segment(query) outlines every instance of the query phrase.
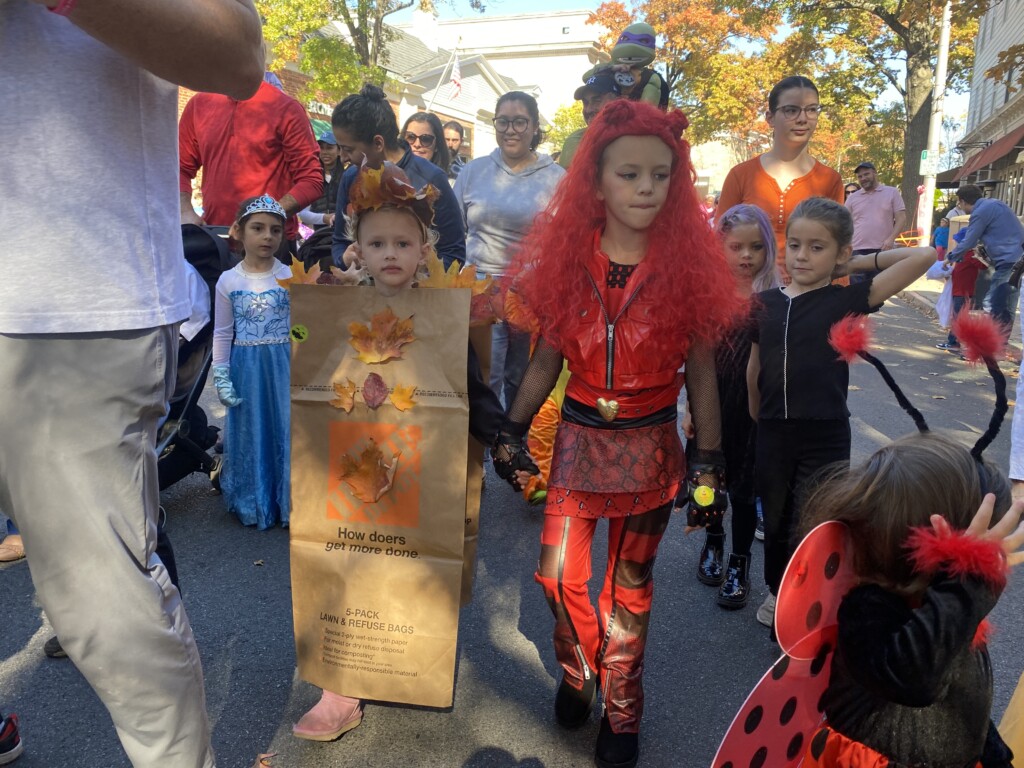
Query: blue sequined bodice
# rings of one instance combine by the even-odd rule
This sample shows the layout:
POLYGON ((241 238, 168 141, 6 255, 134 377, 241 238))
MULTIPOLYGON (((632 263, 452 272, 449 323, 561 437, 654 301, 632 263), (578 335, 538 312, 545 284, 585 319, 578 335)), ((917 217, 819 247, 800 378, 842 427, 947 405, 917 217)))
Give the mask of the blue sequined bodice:
POLYGON ((289 336, 290 301, 288 292, 279 286, 265 291, 257 292, 237 290, 229 294, 233 310, 235 343, 272 343, 276 341, 287 341, 289 336))

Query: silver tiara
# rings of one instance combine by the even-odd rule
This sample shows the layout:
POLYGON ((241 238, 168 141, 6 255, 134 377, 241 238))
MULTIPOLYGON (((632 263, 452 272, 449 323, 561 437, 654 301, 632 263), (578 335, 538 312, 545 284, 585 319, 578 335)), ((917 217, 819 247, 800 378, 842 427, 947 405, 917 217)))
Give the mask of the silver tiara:
POLYGON ((287 217, 285 211, 278 201, 268 195, 262 195, 251 201, 246 207, 243 213, 243 217, 259 213, 266 213, 278 216, 285 220, 287 217))

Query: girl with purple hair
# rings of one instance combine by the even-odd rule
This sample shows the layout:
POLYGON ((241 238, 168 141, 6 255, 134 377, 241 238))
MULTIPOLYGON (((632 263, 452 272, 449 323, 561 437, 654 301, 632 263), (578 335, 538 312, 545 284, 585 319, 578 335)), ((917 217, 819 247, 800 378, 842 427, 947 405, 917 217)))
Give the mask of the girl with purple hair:
MULTIPOLYGON (((744 319, 720 343, 716 352, 716 365, 721 413, 722 441, 732 518, 732 548, 727 564, 724 560, 725 532, 721 522, 708 527, 697 570, 697 579, 707 585, 720 587, 717 599, 718 604, 727 609, 743 608, 749 598, 751 550, 757 524, 757 510, 754 489, 754 451, 756 439, 756 426, 745 407, 747 395, 746 369, 751 345, 751 323, 744 319)), ((727 263, 736 281, 737 289, 745 299, 758 292, 780 286, 778 273, 775 267, 775 238, 767 215, 755 205, 740 204, 732 207, 716 219, 716 230, 723 247, 727 263)))

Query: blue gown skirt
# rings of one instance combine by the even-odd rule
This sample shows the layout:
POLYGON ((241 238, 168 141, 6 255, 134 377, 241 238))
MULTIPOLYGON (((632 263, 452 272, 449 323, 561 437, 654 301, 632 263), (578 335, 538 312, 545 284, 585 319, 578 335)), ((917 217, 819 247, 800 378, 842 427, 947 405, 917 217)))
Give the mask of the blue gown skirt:
POLYGON ((236 391, 244 402, 227 410, 224 458, 225 462, 221 482, 222 493, 228 507, 244 525, 256 525, 261 531, 278 523, 287 527, 290 510, 290 343, 246 346, 234 345, 232 349, 230 375, 236 391))

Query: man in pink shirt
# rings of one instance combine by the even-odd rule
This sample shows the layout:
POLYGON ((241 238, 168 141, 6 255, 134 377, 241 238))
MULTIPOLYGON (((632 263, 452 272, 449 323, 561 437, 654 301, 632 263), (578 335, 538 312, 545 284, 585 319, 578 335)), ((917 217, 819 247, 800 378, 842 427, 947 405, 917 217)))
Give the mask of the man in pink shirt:
POLYGON ((228 226, 233 223, 239 204, 248 197, 268 194, 279 201, 289 216, 279 258, 290 265, 298 234, 298 213, 320 197, 324 182, 319 156, 319 147, 304 109, 296 100, 264 81, 251 99, 240 101, 219 94, 197 93, 186 106, 179 122, 179 183, 182 223, 228 226), (191 206, 191 182, 201 167, 203 171, 202 190, 204 212, 201 221, 191 206))
MULTIPOLYGON (((898 189, 878 183, 877 172, 873 163, 866 161, 856 166, 855 173, 861 189, 849 195, 845 202, 852 216, 854 225, 853 244, 853 255, 868 254, 891 249, 895 246, 895 240, 904 229, 907 221, 905 206, 898 189)), ((863 281, 875 275, 872 273, 860 273, 850 276, 851 283, 863 281)))

